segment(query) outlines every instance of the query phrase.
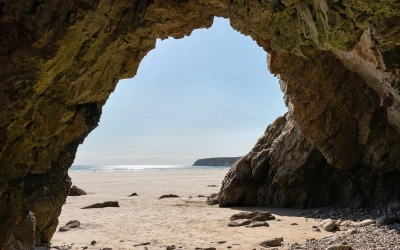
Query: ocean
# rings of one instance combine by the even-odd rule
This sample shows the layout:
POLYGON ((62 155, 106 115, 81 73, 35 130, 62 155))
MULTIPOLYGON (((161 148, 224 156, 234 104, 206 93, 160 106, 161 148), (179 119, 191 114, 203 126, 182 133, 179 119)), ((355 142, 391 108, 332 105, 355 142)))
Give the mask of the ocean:
POLYGON ((72 165, 68 171, 74 172, 93 171, 141 171, 148 170, 146 171, 174 170, 229 170, 232 166, 194 166, 172 165, 72 165))

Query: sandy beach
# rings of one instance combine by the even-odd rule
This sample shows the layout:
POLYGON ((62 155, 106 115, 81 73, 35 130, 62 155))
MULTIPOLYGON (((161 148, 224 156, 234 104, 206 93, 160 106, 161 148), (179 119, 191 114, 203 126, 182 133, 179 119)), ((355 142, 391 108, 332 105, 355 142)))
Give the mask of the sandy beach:
POLYGON ((287 249, 288 245, 295 242, 302 243, 311 238, 320 238, 331 233, 325 231, 317 232, 309 230, 313 226, 319 226, 319 222, 314 219, 308 219, 296 216, 309 210, 294 209, 245 207, 221 208, 217 206, 207 206, 205 197, 197 197, 201 195, 207 196, 213 193, 218 192, 227 170, 161 170, 159 171, 125 171, 103 172, 70 172, 73 184, 87 192, 84 196, 69 196, 59 219, 60 223, 52 240, 52 246, 72 245, 72 249, 101 249, 105 248, 120 249, 165 249, 169 246, 175 245, 176 249, 189 249, 213 247, 217 249, 260 249, 260 243, 266 240, 277 237, 283 237, 284 243, 279 249, 287 249), (229 219, 235 213, 254 210, 270 211, 278 220, 268 221, 269 227, 248 228, 244 227, 228 227, 229 219), (118 201, 121 207, 114 207, 87 209, 80 208, 105 201, 118 201), (75 228, 65 232, 59 232, 59 227, 64 225, 71 220, 78 220, 81 224, 80 228, 75 228), (180 198, 159 199, 160 195, 175 194, 180 198), (127 197, 134 192, 139 196, 127 197), (91 241, 96 241, 96 245, 91 245, 91 241), (209 188, 208 185, 217 185, 209 188))

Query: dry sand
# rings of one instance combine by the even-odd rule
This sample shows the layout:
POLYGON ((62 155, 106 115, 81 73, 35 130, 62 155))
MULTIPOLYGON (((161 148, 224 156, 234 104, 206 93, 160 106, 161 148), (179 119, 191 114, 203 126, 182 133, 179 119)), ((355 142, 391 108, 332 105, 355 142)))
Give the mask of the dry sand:
POLYGON ((88 195, 68 198, 60 217, 59 227, 64 225, 71 220, 80 220, 81 228, 63 232, 56 231, 52 240, 52 246, 58 246, 74 244, 71 249, 81 249, 86 246, 90 249, 101 249, 105 248, 120 249, 164 249, 168 246, 175 245, 177 249, 189 249, 213 247, 217 249, 237 249, 248 250, 261 248, 259 244, 265 240, 276 237, 283 237, 284 245, 279 249, 287 249, 289 243, 302 243, 311 238, 319 239, 330 232, 316 232, 309 230, 313 226, 318 226, 319 222, 313 219, 306 219, 297 215, 308 210, 273 208, 240 207, 228 208, 221 208, 217 206, 208 206, 205 199, 197 196, 218 192, 227 170, 165 170, 163 171, 127 171, 105 172, 70 172, 73 184, 86 191, 88 195), (279 221, 269 221, 270 227, 251 228, 241 227, 227 227, 230 216, 239 212, 256 210, 271 211, 279 221), (120 208, 106 208, 80 209, 83 207, 106 201, 119 201, 120 208), (163 194, 177 194, 180 198, 157 199, 163 194), (135 191, 139 196, 127 197, 135 191), (151 244, 144 246, 134 246, 146 242, 151 244), (89 245, 94 240, 98 243, 93 246, 89 245), (206 187, 209 185, 217 185, 217 187, 206 187), (226 241, 219 245, 217 241, 226 241), (299 225, 290 225, 295 222, 299 225))

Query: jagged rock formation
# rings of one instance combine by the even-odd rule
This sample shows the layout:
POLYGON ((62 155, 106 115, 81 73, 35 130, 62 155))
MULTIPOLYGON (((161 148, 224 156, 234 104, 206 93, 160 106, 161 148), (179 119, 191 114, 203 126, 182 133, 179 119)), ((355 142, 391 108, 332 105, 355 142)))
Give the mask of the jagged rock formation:
POLYGON ((192 165, 195 166, 231 166, 241 157, 218 157, 216 158, 209 158, 199 159, 192 165))
POLYGON ((400 2, 393 0, 372 1, 312 0, 265 0, 261 1, 241 0, 174 0, 116 1, 112 0, 40 1, 15 1, 7 0, 0 3, 0 109, 0 249, 10 246, 31 246, 32 235, 37 243, 50 241, 58 223, 58 217, 71 185, 67 171, 73 161, 78 146, 99 121, 102 107, 120 79, 134 76, 141 60, 155 45, 156 38, 164 39, 170 36, 180 38, 190 34, 193 29, 210 27, 214 15, 229 18, 233 28, 251 37, 267 51, 270 70, 280 77, 289 113, 275 122, 248 155, 244 156, 229 173, 220 192, 219 205, 254 204, 304 207, 338 202, 356 206, 399 206, 400 193, 400 120, 399 113, 400 2), (26 223, 28 213, 30 225, 25 236, 19 233, 26 223))

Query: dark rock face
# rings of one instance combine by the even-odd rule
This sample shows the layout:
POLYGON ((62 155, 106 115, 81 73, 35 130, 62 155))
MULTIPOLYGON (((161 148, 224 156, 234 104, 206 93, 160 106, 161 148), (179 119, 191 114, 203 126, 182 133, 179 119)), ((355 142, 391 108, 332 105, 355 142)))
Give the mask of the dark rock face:
POLYGON ((124 1, 98 0, 60 1, 7 1, 0 2, 0 132, 0 250, 13 242, 29 242, 16 232, 30 210, 36 220, 34 235, 36 242, 49 242, 58 224, 58 218, 71 186, 67 171, 74 159, 77 147, 98 124, 103 106, 119 79, 133 77, 141 60, 155 45, 156 38, 181 38, 198 28, 210 27, 214 16, 229 17, 233 28, 251 37, 267 51, 270 70, 279 76, 289 112, 270 126, 251 151, 235 164, 225 179, 219 195, 220 205, 270 205, 306 207, 338 203, 354 206, 400 206, 400 108, 399 45, 400 3, 394 0, 365 2, 361 0, 347 1, 279 1, 275 0, 259 1, 240 0, 236 1, 197 0, 181 1, 168 0, 124 1))
POLYGON ((223 183, 219 196, 219 206, 244 205, 265 205, 290 206, 303 208, 321 206, 332 204, 341 204, 352 207, 369 206, 378 207, 383 206, 400 207, 400 191, 397 184, 400 180, 398 152, 400 139, 397 128, 388 122, 391 118, 386 106, 382 106, 382 100, 377 92, 372 87, 378 88, 365 80, 354 72, 350 71, 334 56, 327 52, 319 52, 306 60, 295 55, 272 52, 269 56, 269 64, 271 72, 280 73, 281 87, 285 94, 285 99, 290 111, 285 117, 279 118, 270 126, 251 151, 239 161, 235 165, 229 172, 223 183), (292 65, 291 69, 282 67, 284 65, 292 65))
POLYGON ((217 158, 209 158, 199 159, 192 165, 195 166, 231 166, 241 157, 219 157, 217 158))

